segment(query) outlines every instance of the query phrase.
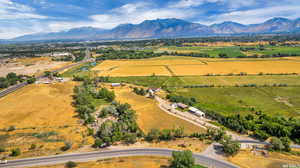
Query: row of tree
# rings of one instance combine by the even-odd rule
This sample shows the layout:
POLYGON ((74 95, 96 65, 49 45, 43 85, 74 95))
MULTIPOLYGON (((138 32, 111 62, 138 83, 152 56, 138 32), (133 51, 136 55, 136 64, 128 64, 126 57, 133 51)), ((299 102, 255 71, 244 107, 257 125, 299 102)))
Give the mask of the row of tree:
POLYGON ((120 59, 139 59, 150 58, 162 56, 162 54, 160 53, 155 53, 151 51, 144 51, 126 50, 121 50, 107 49, 104 49, 96 51, 97 54, 101 54, 101 56, 97 57, 96 60, 99 61, 103 60, 120 59))
POLYGON ((34 83, 36 79, 34 77, 26 75, 18 75, 15 73, 11 72, 6 75, 6 77, 0 77, 0 88, 6 88, 10 86, 14 85, 20 82, 24 82, 27 81, 27 83, 34 83))

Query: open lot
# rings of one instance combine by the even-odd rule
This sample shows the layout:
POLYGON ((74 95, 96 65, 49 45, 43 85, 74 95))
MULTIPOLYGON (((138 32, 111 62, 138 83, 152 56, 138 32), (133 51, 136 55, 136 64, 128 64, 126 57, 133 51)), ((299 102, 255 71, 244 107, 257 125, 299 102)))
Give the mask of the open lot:
POLYGON ((132 89, 127 86, 123 86, 125 87, 114 88, 115 94, 116 92, 117 100, 123 103, 129 103, 132 107, 137 113, 137 122, 140 127, 144 132, 148 132, 149 131, 153 128, 162 129, 169 129, 181 127, 184 127, 185 132, 188 133, 200 132, 204 131, 203 129, 188 122, 171 115, 168 114, 160 109, 156 103, 156 101, 142 96, 137 95, 133 93, 132 89))
POLYGON ((150 76, 154 74, 160 76, 189 76, 198 75, 217 74, 224 75, 232 73, 234 74, 238 74, 242 72, 249 74, 270 73, 274 74, 285 73, 300 73, 300 62, 296 60, 290 59, 227 59, 229 60, 223 59, 203 59, 199 58, 187 59, 179 57, 175 58, 170 56, 170 60, 163 56, 163 58, 136 60, 125 60, 105 61, 91 70, 97 71, 99 76, 113 76, 111 77, 120 76, 150 76))
POLYGON ((18 74, 29 75, 40 75, 45 71, 50 70, 54 70, 70 64, 70 62, 54 61, 52 61, 50 57, 36 57, 34 58, 25 58, 11 59, 6 63, 0 64, 0 77, 3 76, 4 76, 10 72, 14 72, 18 74))
MULTIPOLYGON (((169 165, 169 158, 161 157, 153 157, 147 156, 149 157, 132 157, 118 158, 101 160, 90 162, 82 163, 78 163, 78 164, 77 168, 160 168, 165 167, 169 165)), ((63 165, 52 165, 54 166, 50 166, 36 167, 34 168, 65 168, 65 166, 63 165)))
POLYGON ((246 151, 241 151, 235 156, 228 159, 233 163, 238 165, 242 168, 281 168, 289 165, 292 167, 294 164, 294 168, 295 166, 300 164, 300 157, 298 156, 288 155, 277 153, 270 152, 267 156, 264 156, 258 153, 256 154, 252 153, 254 152, 246 151))
POLYGON ((21 157, 52 154, 61 152, 61 147, 63 147, 65 142, 71 143, 73 149, 77 149, 88 141, 86 137, 86 128, 81 126, 72 105, 72 101, 73 87, 77 84, 73 82, 68 82, 66 83, 60 83, 47 85, 43 84, 39 84, 29 85, 7 96, 0 99, 0 129, 1 127, 0 136, 0 143, 8 152, 0 154, 0 156, 8 154, 11 149, 20 148, 22 152, 21 157), (16 128, 9 131, 6 129, 12 126, 16 128), (31 147, 34 143, 36 147, 33 150, 31 147))

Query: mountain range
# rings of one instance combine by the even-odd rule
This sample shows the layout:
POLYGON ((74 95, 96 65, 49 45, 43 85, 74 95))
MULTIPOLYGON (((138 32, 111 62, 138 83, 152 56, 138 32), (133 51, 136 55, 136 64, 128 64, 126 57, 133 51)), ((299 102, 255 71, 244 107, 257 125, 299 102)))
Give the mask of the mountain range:
POLYGON ((42 33, 26 35, 11 39, 11 41, 36 41, 59 40, 104 40, 127 39, 135 39, 158 38, 190 37, 196 37, 220 35, 250 34, 252 34, 296 33, 300 32, 300 18, 293 20, 285 18, 274 18, 266 21, 266 22, 259 24, 244 25, 239 23, 229 21, 218 24, 215 24, 208 26, 197 23, 194 23, 179 19, 172 18, 170 19, 166 19, 146 20, 139 24, 122 24, 110 30, 91 27, 84 27, 74 28, 66 31, 46 33, 42 33))

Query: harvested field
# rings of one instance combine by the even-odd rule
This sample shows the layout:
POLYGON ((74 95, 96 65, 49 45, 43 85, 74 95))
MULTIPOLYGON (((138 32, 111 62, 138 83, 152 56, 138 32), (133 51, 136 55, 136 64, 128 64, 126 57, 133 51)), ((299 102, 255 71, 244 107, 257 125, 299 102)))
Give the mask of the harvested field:
POLYGON ((88 140, 86 137, 86 129, 82 127, 77 118, 74 109, 71 104, 73 100, 72 101, 73 87, 77 84, 73 82, 69 82, 65 83, 61 83, 48 85, 43 84, 35 85, 29 85, 7 96, 0 99, 0 105, 1 109, 0 118, 0 144, 8 150, 19 147, 22 152, 21 157, 51 154, 61 152, 60 148, 64 146, 64 142, 69 142, 73 144, 71 148, 75 149, 79 147, 88 140), (14 126, 17 129, 10 131, 6 131, 10 126, 14 126), (29 149, 33 143, 37 146, 33 149, 29 149))
POLYGON ((255 154, 249 151, 241 151, 235 156, 228 159, 233 163, 238 165, 242 168, 281 168, 285 166, 290 165, 292 168, 292 165, 297 166, 295 165, 300 165, 300 157, 298 156, 288 155, 277 153, 270 153, 266 156, 264 156, 260 154, 255 154))
POLYGON ((180 76, 189 76, 198 75, 217 74, 224 75, 232 73, 234 74, 238 74, 242 72, 249 74, 270 73, 274 74, 289 73, 300 73, 300 63, 299 61, 284 59, 259 59, 255 60, 251 59, 204 59, 199 58, 185 59, 185 57, 177 57, 179 58, 170 57, 170 59, 164 58, 149 59, 137 60, 125 60, 109 61, 105 61, 91 70, 98 71, 100 76, 124 77, 125 76, 150 76, 153 74, 161 76, 171 76, 175 75, 180 76))
POLYGON ((14 72, 18 74, 31 75, 40 75, 45 71, 50 70, 54 70, 70 64, 70 62, 54 61, 52 61, 50 57, 37 57, 35 58, 27 58, 11 59, 8 63, 2 64, 0 64, 0 76, 4 76, 10 72, 14 72))
MULTIPOLYGON (((170 164, 169 162, 169 158, 164 157, 160 157, 142 156, 140 157, 130 157, 118 158, 101 160, 83 163, 78 163, 78 164, 77 168, 159 168, 166 167, 170 164)), ((48 166, 34 167, 37 168, 65 168, 65 166, 63 165, 55 165, 53 166, 48 166)))
POLYGON ((203 129, 192 124, 186 121, 180 119, 174 116, 168 114, 160 109, 156 103, 156 101, 142 96, 137 95, 133 93, 132 89, 127 86, 126 86, 118 88, 114 88, 117 98, 117 100, 123 103, 129 103, 132 107, 137 113, 137 122, 142 130, 147 133, 149 131, 153 128, 162 129, 170 129, 178 127, 184 127, 185 132, 188 133, 192 133, 197 132, 204 131, 203 129))
POLYGON ((276 74, 283 73, 300 73, 300 62, 281 60, 283 61, 237 61, 229 62, 231 61, 225 62, 208 62, 207 65, 191 66, 187 66, 175 65, 169 66, 174 72, 177 75, 183 76, 190 75, 205 75, 210 73, 211 74, 231 74, 229 73, 238 74, 244 72, 248 74, 258 74, 262 72, 263 73, 272 73, 276 74))

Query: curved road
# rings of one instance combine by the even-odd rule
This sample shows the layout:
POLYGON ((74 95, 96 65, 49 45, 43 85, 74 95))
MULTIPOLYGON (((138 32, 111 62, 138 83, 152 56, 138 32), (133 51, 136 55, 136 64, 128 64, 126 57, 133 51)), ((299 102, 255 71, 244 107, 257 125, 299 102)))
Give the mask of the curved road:
MULTIPOLYGON (((44 157, 24 159, 15 160, 11 160, 6 164, 0 164, 0 168, 21 168, 33 166, 51 165, 64 163, 68 161, 82 162, 95 160, 119 157, 138 156, 162 156, 171 157, 173 150, 169 149, 155 148, 138 148, 134 149, 114 150, 95 152, 78 153, 59 155, 44 157)), ((240 168, 237 166, 232 164, 225 161, 216 160, 203 155, 194 153, 193 155, 197 163, 210 168, 240 168)))

